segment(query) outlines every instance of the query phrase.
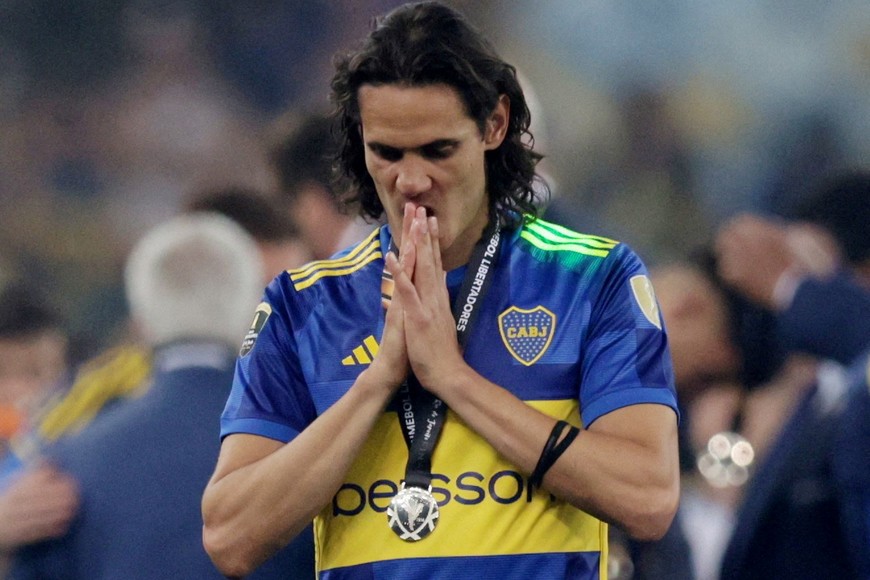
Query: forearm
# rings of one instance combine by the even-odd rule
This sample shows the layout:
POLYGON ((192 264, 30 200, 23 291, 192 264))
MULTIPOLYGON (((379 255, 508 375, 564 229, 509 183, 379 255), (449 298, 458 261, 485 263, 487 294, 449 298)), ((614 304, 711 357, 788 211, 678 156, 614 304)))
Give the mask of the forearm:
MULTIPOLYGON (((584 430, 546 474, 542 484, 547 490, 582 510, 621 527, 635 537, 648 539, 661 535, 666 531, 677 505, 679 490, 676 424, 674 412, 663 405, 637 405, 618 410, 599 419, 591 430, 584 430)), ((452 376, 457 377, 451 386, 439 388, 439 395, 473 429, 484 438, 501 454, 526 473, 533 471, 556 420, 536 410, 505 390, 469 370, 452 376)))
POLYGON ((360 450, 376 420, 381 415, 390 395, 389 390, 370 382, 363 373, 347 393, 286 446, 276 442, 274 451, 249 465, 220 474, 220 466, 203 497, 204 540, 207 550, 220 569, 230 575, 244 576, 297 535, 332 498, 360 450))
MULTIPOLYGON (((593 428, 584 431, 543 479, 545 487, 583 510, 620 527, 633 537, 642 540, 658 539, 666 532, 676 511, 679 500, 679 474, 676 420, 672 410, 662 405, 636 405, 615 411, 609 415, 623 415, 628 422, 634 422, 643 430, 642 424, 656 422, 660 425, 672 425, 671 429, 662 430, 645 429, 657 440, 644 442, 593 428)), ((604 416, 599 421, 614 420, 614 416, 604 416)))

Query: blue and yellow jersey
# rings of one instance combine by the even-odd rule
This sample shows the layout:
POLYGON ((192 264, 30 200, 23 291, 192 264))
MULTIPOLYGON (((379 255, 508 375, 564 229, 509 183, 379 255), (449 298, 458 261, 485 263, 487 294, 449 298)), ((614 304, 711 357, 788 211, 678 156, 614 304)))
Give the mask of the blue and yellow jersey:
POLYGON ((7 483, 9 477, 24 467, 27 462, 39 456, 45 448, 55 443, 60 439, 77 433, 92 423, 95 418, 110 407, 129 399, 141 396, 149 389, 152 364, 150 350, 131 344, 111 348, 83 365, 69 387, 51 395, 39 405, 30 425, 23 425, 8 444, 8 449, 0 449, 0 489, 7 483))
MULTIPOLYGON (((541 220, 506 233, 499 262, 465 352, 465 359, 482 375, 544 413, 583 427, 617 408, 640 403, 657 403, 676 408, 670 359, 659 313, 643 264, 627 246, 603 237, 583 235, 541 220)), ((442 509, 437 529, 420 543, 405 543, 388 527, 386 510, 403 477, 408 455, 394 403, 379 420, 336 496, 315 520, 318 566, 322 579, 411 577, 436 578, 472 577, 605 579, 606 575, 607 527, 604 523, 543 491, 529 487, 528 476, 501 456, 455 414, 450 411, 432 460, 433 492, 442 509)), ((338 400, 377 354, 383 323, 380 288, 390 228, 383 226, 347 253, 282 274, 268 288, 240 354, 232 392, 222 418, 222 434, 250 433, 288 442, 338 400)), ((448 272, 448 287, 456 293, 465 273, 463 268, 448 272)))
POLYGON ((43 442, 50 442, 79 431, 91 422, 101 412, 116 402, 140 396, 147 390, 152 370, 151 354, 149 350, 134 344, 126 344, 109 349, 85 364, 76 375, 71 387, 50 404, 41 412, 37 422, 37 434, 43 442))

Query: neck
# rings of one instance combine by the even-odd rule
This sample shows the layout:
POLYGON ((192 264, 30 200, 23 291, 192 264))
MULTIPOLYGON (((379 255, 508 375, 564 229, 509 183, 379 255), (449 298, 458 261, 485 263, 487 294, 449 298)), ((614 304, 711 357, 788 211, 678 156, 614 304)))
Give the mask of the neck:
POLYGON ((442 252, 442 266, 445 271, 450 271, 465 265, 469 262, 476 241, 467 248, 463 248, 461 252, 446 251, 442 252))
POLYGON ((468 263, 474 251, 476 245, 487 231, 489 222, 489 212, 482 212, 469 227, 456 238, 450 246, 442 251, 442 264, 445 271, 449 271, 464 265, 468 263))
POLYGON ((475 228, 475 235, 467 236, 461 240, 457 240, 446 250, 442 252, 442 266, 445 271, 449 271, 468 264, 471 258, 475 248, 486 230, 485 225, 480 229, 475 228))

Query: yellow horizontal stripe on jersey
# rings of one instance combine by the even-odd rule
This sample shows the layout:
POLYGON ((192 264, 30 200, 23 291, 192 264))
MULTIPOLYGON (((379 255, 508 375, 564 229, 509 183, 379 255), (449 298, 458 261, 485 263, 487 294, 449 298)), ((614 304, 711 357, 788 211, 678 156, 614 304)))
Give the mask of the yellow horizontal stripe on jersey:
MULTIPOLYGON (((372 232, 346 255, 339 258, 314 261, 298 268, 287 271, 293 281, 297 282, 303 279, 309 275, 324 268, 338 265, 339 266, 356 260, 363 254, 370 251, 373 241, 379 238, 379 230, 377 229, 372 232)), ((379 246, 379 241, 374 245, 379 246)))
POLYGON ((310 286, 323 277, 340 276, 354 272, 373 261, 383 257, 380 248, 380 242, 375 232, 365 241, 356 247, 349 255, 339 259, 318 261, 304 268, 288 272, 298 292, 310 286))
MULTIPOLYGON (((606 524, 541 490, 529 494, 528 477, 501 456, 454 413, 448 410, 447 419, 432 459, 432 493, 441 506, 437 527, 424 541, 417 543, 402 541, 389 527, 386 509, 403 475, 409 454, 395 412, 386 412, 379 419, 334 499, 314 520, 319 569, 323 570, 372 562, 404 558, 527 554, 531 553, 602 552, 606 550, 606 524)), ((527 401, 531 406, 551 416, 580 425, 577 400, 527 401)))
POLYGON ((327 277, 348 275, 362 268, 373 261, 382 258, 382 253, 378 250, 368 255, 361 256, 359 261, 355 263, 351 263, 348 267, 332 270, 321 270, 316 272, 301 282, 294 284, 295 290, 300 291, 309 287, 322 278, 327 277))

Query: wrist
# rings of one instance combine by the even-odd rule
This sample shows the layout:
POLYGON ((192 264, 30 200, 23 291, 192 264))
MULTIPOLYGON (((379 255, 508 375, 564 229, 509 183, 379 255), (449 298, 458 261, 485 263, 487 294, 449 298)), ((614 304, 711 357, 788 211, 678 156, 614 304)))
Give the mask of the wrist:
POLYGON ((394 376, 390 376, 382 372, 373 363, 359 374, 354 384, 357 389, 362 391, 368 397, 388 401, 397 390, 402 383, 405 377, 399 379, 394 376))
POLYGON ((432 377, 420 382, 426 389, 450 404, 450 401, 455 399, 456 394, 461 393, 465 390, 464 386, 470 384, 478 374, 461 358, 456 365, 440 367, 438 372, 432 377))

